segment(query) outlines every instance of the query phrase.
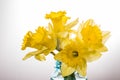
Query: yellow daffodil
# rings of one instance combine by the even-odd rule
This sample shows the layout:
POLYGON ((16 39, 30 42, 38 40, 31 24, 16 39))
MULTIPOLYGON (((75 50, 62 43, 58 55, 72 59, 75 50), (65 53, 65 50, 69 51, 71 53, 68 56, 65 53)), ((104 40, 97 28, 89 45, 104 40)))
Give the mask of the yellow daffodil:
POLYGON ((76 32, 71 29, 71 28, 75 26, 78 22, 78 18, 75 20, 69 23, 67 23, 67 20, 71 18, 66 16, 66 12, 64 11, 59 11, 57 12, 51 12, 50 14, 46 14, 46 19, 50 19, 52 21, 52 25, 50 22, 48 26, 51 32, 53 32, 56 36, 57 39, 59 43, 59 47, 62 48, 66 45, 62 45, 65 43, 68 43, 69 41, 70 32, 71 33, 76 32))
POLYGON ((109 32, 104 32, 104 33, 101 31, 99 26, 95 24, 93 20, 91 19, 88 20, 84 23, 82 23, 79 29, 78 33, 78 37, 81 38, 86 45, 87 46, 90 48, 95 49, 101 51, 107 51, 107 49, 104 45, 105 40, 108 38, 109 34, 109 32))
POLYGON ((53 24, 54 32, 56 33, 60 32, 64 30, 64 27, 66 23, 69 18, 69 16, 68 18, 65 14, 67 13, 64 11, 60 11, 56 12, 51 12, 50 14, 46 14, 46 19, 51 19, 51 20, 53 24))
POLYGON ((102 54, 100 53, 107 51, 107 47, 104 44, 109 37, 110 36, 110 32, 106 31, 101 31, 100 27, 96 24, 94 22, 92 19, 87 20, 87 21, 82 23, 77 30, 72 29, 78 22, 78 18, 75 20, 69 23, 67 23, 68 19, 70 19, 70 17, 67 17, 65 11, 60 11, 56 12, 51 12, 50 14, 46 14, 46 19, 50 19, 52 23, 48 23, 48 27, 47 28, 41 27, 43 26, 38 27, 35 32, 28 31, 25 36, 23 40, 22 48, 20 49, 24 50, 27 48, 25 47, 35 48, 36 50, 37 51, 30 52, 22 59, 25 60, 33 56, 38 60, 45 60, 45 56, 51 53, 54 55, 55 60, 62 62, 61 67, 62 76, 64 77, 68 76, 77 71, 81 76, 86 76, 87 70, 86 72, 87 66, 87 62, 91 62, 100 58, 102 54), (54 50, 56 50, 59 52, 55 53, 54 54, 54 50))
POLYGON ((24 37, 22 47, 21 49, 24 50, 27 48, 25 47, 30 47, 31 45, 30 41, 31 43, 32 33, 31 31, 28 31, 24 37))
POLYGON ((56 12, 51 12, 50 14, 46 14, 45 18, 46 16, 46 19, 50 19, 52 21, 52 25, 50 22, 49 25, 49 26, 54 33, 58 34, 62 33, 61 34, 66 32, 70 30, 71 30, 71 28, 75 26, 78 22, 78 18, 75 20, 67 24, 68 19, 69 19, 71 18, 66 16, 66 12, 64 11, 60 11, 56 12))
POLYGON ((35 33, 29 32, 25 35, 22 47, 22 51, 23 50, 27 47, 29 47, 37 49, 37 51, 34 51, 29 53, 23 58, 24 60, 32 56, 36 56, 34 57, 39 60, 43 60, 44 57, 42 56, 46 55, 56 48, 56 39, 54 35, 54 34, 48 32, 50 31, 48 31, 43 27, 38 27, 38 28, 35 33))
POLYGON ((72 40, 66 45, 64 49, 60 51, 56 56, 55 54, 55 59, 61 61, 63 63, 61 67, 62 74, 63 76, 67 76, 71 74, 75 71, 76 71, 83 76, 87 75, 86 74, 86 68, 87 64, 85 63, 89 62, 99 59, 101 56, 101 52, 106 51, 107 51, 107 49, 104 45, 104 43, 109 36, 109 32, 105 32, 103 33, 97 25, 93 23, 93 20, 89 19, 91 20, 89 20, 82 24, 81 25, 75 39, 72 42, 72 40))
POLYGON ((81 75, 83 76, 87 76, 86 75, 87 61, 93 61, 99 59, 101 57, 101 53, 98 52, 94 50, 89 50, 89 48, 87 48, 85 44, 81 42, 71 41, 71 43, 69 44, 62 50, 57 54, 55 55, 55 59, 60 61, 61 62, 62 62, 61 68, 62 76, 67 76, 71 74, 76 71, 81 75))

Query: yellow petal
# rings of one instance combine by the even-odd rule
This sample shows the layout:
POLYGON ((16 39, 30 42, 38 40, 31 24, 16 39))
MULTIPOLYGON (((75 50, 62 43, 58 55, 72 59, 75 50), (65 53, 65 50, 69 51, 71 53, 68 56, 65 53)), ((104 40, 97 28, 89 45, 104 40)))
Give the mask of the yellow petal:
MULTIPOLYGON (((37 32, 33 34, 32 38, 33 40, 31 42, 32 46, 37 47, 34 45, 38 44, 42 43, 42 42, 45 37, 46 35, 47 37, 47 33, 48 33, 46 29, 43 27, 37 27, 39 28, 35 31, 37 32)), ((39 47, 38 46, 38 48, 39 48, 39 47)))
POLYGON ((79 18, 77 18, 77 19, 71 22, 65 26, 65 29, 68 30, 75 26, 79 21, 79 18))
POLYGON ((59 11, 57 12, 51 12, 50 14, 46 14, 45 18, 47 19, 51 18, 49 19, 54 19, 59 18, 65 16, 66 12, 64 11, 59 11))
POLYGON ((24 50, 27 48, 25 47, 30 47, 32 45, 30 44, 33 33, 30 31, 28 31, 24 37, 22 47, 21 49, 24 50))
POLYGON ((43 51, 44 55, 48 56, 47 55, 51 52, 54 50, 53 49, 47 49, 43 51))
POLYGON ((66 38, 67 37, 69 33, 67 32, 60 32, 57 34, 58 38, 66 38))
POLYGON ((80 75, 85 77, 86 75, 86 68, 84 67, 80 68, 79 66, 77 69, 77 71, 80 75))
POLYGON ((108 51, 107 47, 103 45, 101 45, 103 46, 95 51, 101 52, 105 52, 108 51))
POLYGON ((48 23, 48 29, 50 33, 53 33, 54 29, 53 31, 53 27, 51 23, 48 23))
POLYGON ((45 55, 43 54, 38 54, 34 56, 36 57, 35 58, 40 61, 46 60, 45 57, 45 55))
POLYGON ((42 47, 42 49, 37 51, 30 52, 24 56, 23 60, 25 60, 29 58, 38 54, 40 54, 47 49, 45 48, 47 47, 42 47))
POLYGON ((91 48, 96 49, 100 48, 102 43, 102 32, 99 27, 98 25, 94 24, 93 20, 89 20, 87 21, 82 25, 84 25, 81 31, 82 38, 86 45, 87 46, 91 48))
POLYGON ((53 25, 53 29, 55 33, 56 33, 64 31, 64 27, 66 23, 69 18, 69 17, 66 16, 66 12, 64 11, 60 11, 56 12, 51 12, 50 14, 46 14, 46 19, 51 19, 53 25))
POLYGON ((92 19, 90 19, 86 21, 84 25, 84 27, 87 27, 89 25, 93 26, 94 24, 94 20, 92 19))
POLYGON ((94 52, 86 53, 83 57, 89 62, 91 62, 96 60, 100 58, 102 54, 100 52, 92 51, 94 52))
POLYGON ((104 31, 106 32, 102 32, 103 40, 102 42, 105 43, 108 39, 110 36, 110 32, 108 31, 104 31))
POLYGON ((82 76, 86 76, 87 71, 86 73, 87 65, 85 60, 81 60, 81 64, 78 65, 76 70, 77 70, 78 73, 82 76))
POLYGON ((23 59, 24 60, 25 60, 41 52, 42 51, 32 51, 34 52, 29 52, 28 55, 27 53, 23 59))
POLYGON ((60 44, 60 48, 63 49, 64 49, 65 46, 69 44, 70 44, 70 40, 68 39, 62 39, 60 44))
POLYGON ((62 63, 61 68, 62 76, 64 77, 69 75, 73 73, 75 70, 74 68, 69 67, 64 63, 62 63))

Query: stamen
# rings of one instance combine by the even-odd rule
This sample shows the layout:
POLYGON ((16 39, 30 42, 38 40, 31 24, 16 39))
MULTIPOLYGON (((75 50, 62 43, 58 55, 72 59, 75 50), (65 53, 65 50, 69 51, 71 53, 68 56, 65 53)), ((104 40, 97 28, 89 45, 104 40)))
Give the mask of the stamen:
POLYGON ((78 51, 73 51, 72 53, 74 54, 71 54, 75 57, 79 56, 78 55, 78 51))

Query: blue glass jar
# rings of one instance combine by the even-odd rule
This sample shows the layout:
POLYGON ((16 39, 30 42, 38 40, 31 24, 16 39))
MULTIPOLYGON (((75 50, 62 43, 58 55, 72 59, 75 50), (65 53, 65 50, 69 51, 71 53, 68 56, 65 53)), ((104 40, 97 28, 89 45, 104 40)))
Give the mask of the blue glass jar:
POLYGON ((85 77, 81 77, 77 72, 75 72, 68 76, 64 77, 62 77, 60 67, 61 69, 61 62, 57 61, 56 62, 55 71, 52 75, 50 79, 51 80, 89 80, 85 77))

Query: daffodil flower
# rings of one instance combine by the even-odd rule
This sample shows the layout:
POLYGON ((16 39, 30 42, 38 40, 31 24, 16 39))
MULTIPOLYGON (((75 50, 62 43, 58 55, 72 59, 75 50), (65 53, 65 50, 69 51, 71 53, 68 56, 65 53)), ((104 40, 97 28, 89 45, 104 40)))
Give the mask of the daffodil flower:
POLYGON ((104 44, 107 39, 109 38, 110 34, 110 32, 106 31, 101 31, 99 26, 97 24, 96 25, 92 19, 90 19, 80 25, 79 30, 78 28, 78 33, 77 38, 78 38, 84 42, 86 46, 92 49, 93 49, 104 52, 105 51, 107 51, 107 49, 104 44))
POLYGON ((81 43, 76 43, 78 42, 70 41, 72 42, 68 45, 62 50, 57 54, 55 55, 55 59, 62 62, 61 68, 62 76, 64 76, 64 77, 69 75, 76 71, 79 71, 77 72, 83 76, 87 75, 86 74, 86 70, 87 64, 86 63, 85 54, 89 53, 88 52, 88 49, 81 43))
POLYGON ((78 22, 78 18, 75 20, 68 23, 66 22, 71 18, 66 16, 66 12, 64 11, 60 11, 56 12, 52 12, 48 14, 46 14, 45 18, 51 20, 51 22, 49 22, 47 28, 42 27, 44 26, 39 26, 38 29, 37 28, 35 32, 28 31, 25 36, 23 40, 22 48, 20 49, 24 50, 28 47, 33 48, 36 50, 32 52, 27 53, 23 59, 24 60, 25 60, 33 56, 38 60, 40 61, 45 60, 45 56, 46 56, 50 53, 52 53, 54 56, 55 60, 57 60, 61 62, 61 68, 62 76, 65 77, 70 75, 75 72, 78 72, 80 75, 85 76, 86 76, 87 70, 87 62, 91 62, 96 60, 100 58, 102 54, 102 52, 104 52, 108 50, 106 46, 105 47, 105 42, 106 42, 110 35, 110 32, 106 31, 102 31, 98 25, 91 19, 81 23, 77 30, 74 30, 73 27, 75 27, 78 22), (55 53, 54 54, 54 50, 56 50, 59 52, 55 53))
POLYGON ((68 18, 65 14, 67 13, 64 11, 60 11, 58 12, 51 12, 50 14, 46 14, 46 19, 51 19, 53 25, 53 29, 55 33, 62 32, 64 29, 64 27, 66 23, 69 18, 69 16, 68 18))
POLYGON ((93 49, 90 50, 89 47, 87 47, 84 43, 77 41, 71 41, 71 43, 69 44, 62 50, 57 54, 55 55, 55 59, 61 62, 62 62, 61 68, 62 76, 64 77, 70 75, 74 72, 77 71, 80 75, 85 76, 86 76, 87 62, 90 62, 96 60, 100 58, 102 54, 99 52, 93 49))
POLYGON ((51 12, 50 14, 46 14, 45 18, 46 16, 46 19, 50 19, 52 22, 53 23, 49 23, 48 26, 49 30, 55 34, 59 45, 59 48, 62 48, 66 45, 63 43, 69 43, 69 41, 70 37, 69 39, 70 33, 74 33, 76 31, 72 30, 72 26, 73 28, 78 22, 78 18, 75 20, 69 23, 67 23, 68 19, 69 19, 71 18, 66 16, 66 12, 64 11, 59 11, 57 12, 51 12))
POLYGON ((74 72, 76 71, 83 76, 86 76, 87 62, 91 62, 100 58, 102 54, 100 53, 103 52, 107 51, 107 49, 104 44, 106 40, 107 40, 109 36, 109 32, 104 32, 100 30, 99 26, 94 23, 92 19, 91 19, 89 20, 88 20, 84 23, 81 24, 76 35, 75 39, 70 41, 69 44, 66 45, 64 49, 59 52, 59 53, 55 55, 55 59, 61 62, 62 62, 61 70, 62 74, 64 77, 70 75, 74 72))
POLYGON ((40 26, 40 28, 39 26, 35 33, 33 33, 30 31, 25 35, 22 47, 22 50, 26 49, 26 47, 29 47, 37 49, 37 51, 34 51, 27 54, 23 59, 24 60, 25 60, 30 57, 35 56, 36 59, 39 60, 45 60, 45 57, 44 56, 49 54, 50 52, 56 48, 56 39, 54 35, 55 34, 53 34, 48 31, 43 27, 40 26))

